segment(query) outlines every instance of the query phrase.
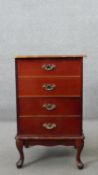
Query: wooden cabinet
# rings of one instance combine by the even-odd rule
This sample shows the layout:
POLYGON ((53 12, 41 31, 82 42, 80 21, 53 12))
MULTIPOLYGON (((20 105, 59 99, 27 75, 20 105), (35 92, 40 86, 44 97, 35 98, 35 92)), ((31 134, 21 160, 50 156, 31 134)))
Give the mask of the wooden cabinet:
POLYGON ((16 74, 16 93, 17 115, 17 126, 16 145, 18 150, 20 154, 20 158, 17 163, 17 167, 20 168, 23 166, 24 158, 23 147, 27 147, 35 145, 44 145, 49 146, 60 145, 73 146, 77 149, 76 160, 78 168, 83 168, 83 164, 80 159, 80 155, 84 144, 84 137, 82 128, 83 118, 82 113, 83 105, 82 107, 83 101, 83 88, 82 90, 83 84, 83 55, 53 55, 47 56, 19 56, 15 58, 16 74))

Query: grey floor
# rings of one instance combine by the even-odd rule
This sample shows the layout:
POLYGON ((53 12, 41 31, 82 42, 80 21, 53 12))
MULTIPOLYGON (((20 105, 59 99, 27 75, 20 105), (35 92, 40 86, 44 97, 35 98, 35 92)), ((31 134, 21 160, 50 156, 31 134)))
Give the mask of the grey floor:
POLYGON ((16 123, 14 122, 0 122, 0 174, 3 175, 10 174, 17 175, 15 174, 22 175, 32 174, 37 175, 47 175, 49 174, 64 175, 69 173, 69 175, 78 175, 83 173, 83 175, 98 175, 98 120, 91 120, 87 121, 84 121, 84 132, 86 137, 85 141, 85 145, 84 149, 82 153, 82 159, 85 164, 85 168, 83 170, 79 170, 76 168, 75 161, 75 151, 73 147, 66 147, 62 146, 52 147, 35 146, 24 150, 25 154, 25 158, 24 167, 21 169, 17 169, 15 165, 16 162, 19 157, 18 153, 15 146, 15 142, 14 138, 16 133, 16 123))

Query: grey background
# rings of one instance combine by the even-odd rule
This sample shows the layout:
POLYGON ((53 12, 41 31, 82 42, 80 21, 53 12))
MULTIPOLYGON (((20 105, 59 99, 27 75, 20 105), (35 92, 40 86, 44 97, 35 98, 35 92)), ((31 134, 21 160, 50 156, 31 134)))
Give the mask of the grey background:
POLYGON ((84 60, 84 119, 97 119, 98 115, 98 1, 96 0, 28 0, 0 0, 0 120, 16 120, 15 107, 15 77, 14 58, 16 55, 20 55, 47 54, 79 54, 83 53, 87 54, 88 58, 84 60))

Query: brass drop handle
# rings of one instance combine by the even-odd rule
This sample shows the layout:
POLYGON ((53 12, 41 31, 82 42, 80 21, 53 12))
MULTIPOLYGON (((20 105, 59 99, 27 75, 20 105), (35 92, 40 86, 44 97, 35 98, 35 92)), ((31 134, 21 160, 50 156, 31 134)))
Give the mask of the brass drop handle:
POLYGON ((42 68, 47 71, 51 71, 51 70, 55 69, 56 65, 52 64, 45 64, 41 66, 43 67, 42 68))
POLYGON ((57 107, 55 106, 57 105, 53 104, 47 103, 49 104, 43 104, 43 106, 46 110, 50 111, 55 109, 57 107))
POLYGON ((45 90, 50 91, 55 89, 56 85, 54 84, 43 84, 43 86, 42 86, 45 90))
POLYGON ((46 129, 50 130, 56 128, 56 124, 54 123, 43 123, 43 127, 46 129))

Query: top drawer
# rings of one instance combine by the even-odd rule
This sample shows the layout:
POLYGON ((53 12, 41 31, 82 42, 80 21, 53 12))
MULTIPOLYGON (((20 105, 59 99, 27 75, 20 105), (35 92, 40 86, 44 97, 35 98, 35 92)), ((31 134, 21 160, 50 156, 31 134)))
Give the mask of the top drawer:
POLYGON ((46 76, 50 75, 49 76, 53 75, 56 76, 54 75, 60 76, 58 75, 75 76, 80 76, 81 72, 81 69, 82 63, 81 59, 27 59, 23 60, 19 59, 18 61, 17 59, 17 66, 18 76, 46 76))

